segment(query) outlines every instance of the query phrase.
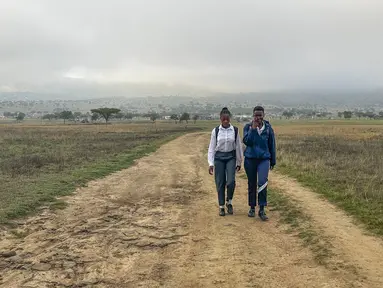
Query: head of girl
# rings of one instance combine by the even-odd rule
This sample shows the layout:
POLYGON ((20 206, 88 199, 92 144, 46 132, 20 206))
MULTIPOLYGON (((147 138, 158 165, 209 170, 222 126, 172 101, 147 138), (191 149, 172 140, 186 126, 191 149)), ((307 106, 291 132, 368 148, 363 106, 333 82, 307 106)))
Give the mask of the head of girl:
POLYGON ((227 110, 229 109, 225 107, 221 110, 220 115, 221 125, 226 128, 230 126, 230 120, 231 114, 229 110, 227 110))

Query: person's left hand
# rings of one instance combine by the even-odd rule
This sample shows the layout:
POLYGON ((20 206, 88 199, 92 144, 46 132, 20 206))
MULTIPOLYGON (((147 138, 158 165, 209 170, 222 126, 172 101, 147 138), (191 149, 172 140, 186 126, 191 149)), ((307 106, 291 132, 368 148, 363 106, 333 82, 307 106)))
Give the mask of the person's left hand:
POLYGON ((241 170, 241 166, 237 166, 236 169, 237 173, 238 172, 241 170))
POLYGON ((274 169, 274 165, 271 165, 270 168, 270 170, 273 170, 274 169))

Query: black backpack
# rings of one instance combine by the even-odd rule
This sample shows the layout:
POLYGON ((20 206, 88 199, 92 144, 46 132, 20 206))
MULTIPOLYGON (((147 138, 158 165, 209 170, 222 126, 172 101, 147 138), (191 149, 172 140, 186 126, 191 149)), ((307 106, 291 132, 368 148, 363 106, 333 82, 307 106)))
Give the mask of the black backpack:
MULTIPOLYGON (((232 127, 234 127, 235 135, 235 143, 237 142, 238 130, 239 129, 235 126, 232 127)), ((219 131, 219 127, 221 126, 217 126, 215 129, 215 130, 216 144, 217 142, 218 135, 219 131)))

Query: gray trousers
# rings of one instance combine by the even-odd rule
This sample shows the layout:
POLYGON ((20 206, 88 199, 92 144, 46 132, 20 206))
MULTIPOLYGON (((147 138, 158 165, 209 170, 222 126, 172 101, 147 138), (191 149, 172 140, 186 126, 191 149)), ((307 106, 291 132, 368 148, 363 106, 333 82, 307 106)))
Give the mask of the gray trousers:
POLYGON ((227 195, 226 200, 230 200, 233 198, 235 187, 236 162, 235 151, 231 152, 221 152, 217 151, 215 155, 214 165, 215 174, 215 178, 216 188, 218 193, 218 197, 219 205, 222 206, 225 204, 225 188, 227 188, 227 195))

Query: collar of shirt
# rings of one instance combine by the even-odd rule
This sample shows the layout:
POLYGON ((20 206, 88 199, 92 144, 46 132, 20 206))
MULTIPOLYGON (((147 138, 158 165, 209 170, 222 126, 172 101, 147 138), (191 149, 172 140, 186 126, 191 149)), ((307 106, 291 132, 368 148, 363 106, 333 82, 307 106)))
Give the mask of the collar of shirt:
POLYGON ((219 127, 220 130, 226 130, 231 129, 229 130, 234 130, 234 129, 233 125, 229 124, 231 125, 227 128, 224 128, 222 125, 222 123, 219 127))
POLYGON ((262 127, 261 128, 257 127, 257 130, 259 135, 264 131, 265 127, 265 123, 263 121, 262 123, 262 127))

